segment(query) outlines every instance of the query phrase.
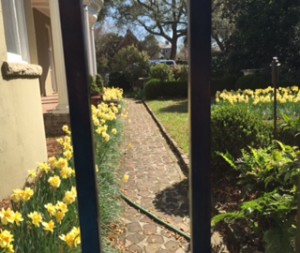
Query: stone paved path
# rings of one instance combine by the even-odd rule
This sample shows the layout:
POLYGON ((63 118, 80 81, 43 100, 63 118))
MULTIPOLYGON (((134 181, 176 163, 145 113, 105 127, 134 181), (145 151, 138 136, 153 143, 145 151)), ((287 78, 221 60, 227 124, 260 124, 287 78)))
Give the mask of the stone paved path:
MULTIPOLYGON (((123 148, 124 153, 120 171, 121 175, 129 175, 128 183, 122 183, 122 189, 123 193, 135 202, 168 223, 189 234, 189 216, 187 194, 188 187, 186 178, 179 167, 177 159, 162 136, 157 126, 146 109, 143 103, 129 99, 126 100, 128 115, 128 119, 125 125, 125 134, 123 148)), ((125 252, 166 253, 181 253, 188 252, 188 241, 150 219, 150 218, 124 202, 124 216, 122 221, 125 225, 125 232, 121 237, 126 249, 125 252)))

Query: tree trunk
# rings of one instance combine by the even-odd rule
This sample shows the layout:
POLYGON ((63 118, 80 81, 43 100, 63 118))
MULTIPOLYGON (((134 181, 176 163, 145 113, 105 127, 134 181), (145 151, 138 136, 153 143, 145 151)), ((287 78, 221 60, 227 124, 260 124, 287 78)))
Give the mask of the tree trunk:
POLYGON ((175 60, 177 53, 177 38, 173 38, 171 42, 171 48, 170 59, 171 59, 175 60))

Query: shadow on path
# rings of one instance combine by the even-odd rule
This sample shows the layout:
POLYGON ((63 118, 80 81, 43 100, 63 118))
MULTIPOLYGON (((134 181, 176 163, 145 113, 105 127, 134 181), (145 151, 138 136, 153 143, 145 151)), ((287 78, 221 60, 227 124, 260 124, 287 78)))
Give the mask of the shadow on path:
POLYGON ((158 211, 160 211, 169 215, 173 215, 182 217, 186 217, 189 216, 189 211, 188 188, 188 179, 184 179, 184 180, 178 183, 176 183, 162 191, 158 193, 153 201, 153 203, 155 207, 158 211))

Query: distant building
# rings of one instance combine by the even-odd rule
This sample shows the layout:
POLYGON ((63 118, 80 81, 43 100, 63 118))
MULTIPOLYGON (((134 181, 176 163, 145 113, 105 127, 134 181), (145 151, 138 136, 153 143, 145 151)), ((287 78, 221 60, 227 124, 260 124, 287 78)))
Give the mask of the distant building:
POLYGON ((171 45, 168 43, 161 43, 160 45, 159 43, 160 51, 160 57, 163 58, 168 58, 166 59, 170 58, 171 54, 171 45))

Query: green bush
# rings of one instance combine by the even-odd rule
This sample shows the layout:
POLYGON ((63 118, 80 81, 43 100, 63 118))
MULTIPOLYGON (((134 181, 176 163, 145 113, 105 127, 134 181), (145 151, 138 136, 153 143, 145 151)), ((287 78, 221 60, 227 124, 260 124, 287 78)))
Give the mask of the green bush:
POLYGON ((188 82, 189 71, 189 67, 186 65, 177 65, 177 67, 172 70, 173 72, 173 73, 175 80, 188 82))
POLYGON ((215 178, 221 178, 227 173, 223 170, 229 167, 226 163, 216 152, 229 153, 235 157, 241 157, 241 150, 249 146, 258 147, 262 147, 268 145, 271 141, 272 133, 272 129, 266 126, 262 120, 245 107, 234 106, 230 105, 219 106, 213 107, 211 117, 212 145, 212 165, 215 178))
POLYGON ((151 79, 158 79, 163 82, 165 81, 169 81, 174 80, 173 72, 172 71, 170 67, 166 64, 155 64, 150 67, 150 71, 149 75, 151 79))
POLYGON ((154 99, 163 97, 164 98, 186 97, 187 97, 187 92, 188 88, 187 86, 187 82, 181 81, 172 81, 162 82, 161 80, 157 79, 151 79, 145 84, 144 91, 144 95, 146 99, 154 99))
POLYGON ((98 73, 95 77, 95 83, 97 86, 98 87, 99 87, 101 93, 103 92, 104 88, 104 81, 101 75, 99 74, 98 73))
POLYGON ((128 46, 128 47, 120 49, 113 59, 113 70, 117 72, 122 72, 126 78, 126 79, 130 84, 132 88, 137 85, 137 83, 140 77, 144 77, 148 76, 149 72, 150 63, 149 62, 149 57, 146 52, 142 51, 139 51, 136 47, 132 46, 128 46))
POLYGON ((259 252, 274 253, 278 253, 285 252, 290 253, 295 252, 296 218, 297 206, 297 188, 299 177, 299 149, 281 143, 277 141, 265 148, 261 148, 257 149, 251 148, 247 151, 243 151, 242 160, 236 160, 232 157, 228 155, 223 155, 224 159, 228 162, 239 175, 238 183, 243 197, 243 201, 240 206, 240 209, 216 215, 212 220, 213 225, 223 222, 230 224, 230 229, 235 238, 234 242, 239 242, 239 249, 256 241, 255 247, 262 245, 265 247, 259 252), (250 235, 249 239, 243 242, 242 238, 248 237, 250 235))
POLYGON ((266 78, 263 74, 253 74, 249 75, 239 77, 235 84, 235 89, 243 89, 241 90, 247 89, 256 90, 254 89, 266 88, 271 85, 271 79, 266 78))
POLYGON ((95 96, 100 94, 101 90, 98 86, 96 82, 94 77, 93 76, 89 76, 90 93, 91 96, 95 96))
POLYGON ((111 72, 109 76, 108 86, 111 87, 117 87, 121 88, 125 91, 127 91, 131 89, 130 83, 129 82, 125 74, 121 72, 111 72))

